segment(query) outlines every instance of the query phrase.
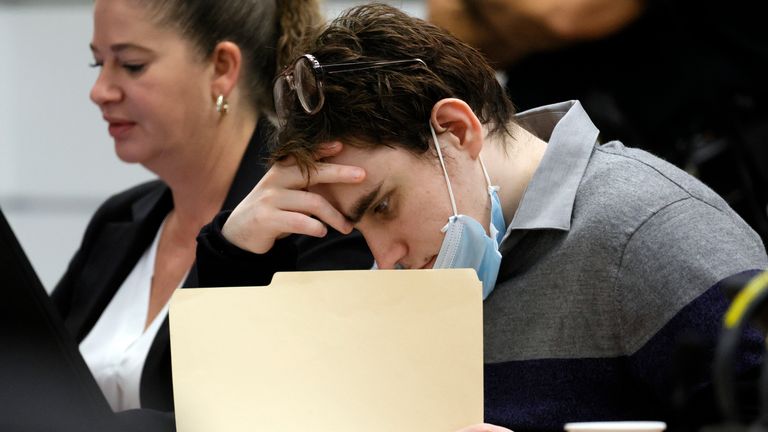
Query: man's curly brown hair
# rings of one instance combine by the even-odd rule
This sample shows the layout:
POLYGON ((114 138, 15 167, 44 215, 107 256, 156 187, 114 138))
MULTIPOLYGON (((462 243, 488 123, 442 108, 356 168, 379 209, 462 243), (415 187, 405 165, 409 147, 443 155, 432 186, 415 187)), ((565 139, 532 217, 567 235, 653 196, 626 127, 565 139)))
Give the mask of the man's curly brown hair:
POLYGON ((514 109, 497 80, 494 71, 478 51, 439 28, 420 19, 412 17, 394 7, 383 4, 369 4, 352 8, 333 21, 311 42, 308 51, 322 64, 400 60, 418 58, 427 66, 414 62, 390 67, 369 69, 326 75, 323 80, 325 99, 322 109, 314 115, 305 114, 293 92, 288 102, 289 112, 278 134, 278 143, 273 152, 273 160, 281 160, 292 155, 303 170, 308 171, 315 165, 314 153, 321 144, 336 140, 362 148, 384 145, 404 148, 420 156, 428 150, 431 137, 428 124, 433 106, 443 98, 458 98, 467 103, 491 134, 508 133, 507 126, 514 114, 514 109))

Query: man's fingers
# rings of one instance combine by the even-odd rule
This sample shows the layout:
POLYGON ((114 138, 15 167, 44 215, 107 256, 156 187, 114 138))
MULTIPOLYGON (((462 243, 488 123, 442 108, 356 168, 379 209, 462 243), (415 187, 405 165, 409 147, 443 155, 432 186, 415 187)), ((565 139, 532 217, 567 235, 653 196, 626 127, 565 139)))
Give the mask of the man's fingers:
POLYGON ((304 214, 296 212, 286 211, 278 215, 283 225, 280 230, 285 233, 291 233, 307 235, 317 237, 324 237, 327 233, 327 227, 320 221, 304 214))
MULTIPOLYGON (((314 153, 314 160, 317 161, 336 155, 343 149, 343 144, 339 141, 334 141, 322 145, 317 148, 314 153)), ((294 156, 286 156, 286 157, 276 162, 276 165, 285 167, 296 166, 296 160, 294 156)))
POLYGON ((315 170, 311 175, 309 181, 306 186, 321 184, 346 183, 360 183, 365 177, 365 172, 362 168, 354 166, 334 164, 324 163, 318 163, 315 170))
POLYGON ((339 232, 347 234, 353 229, 352 224, 334 207, 325 199, 321 196, 317 194, 305 191, 294 190, 292 191, 284 191, 280 194, 276 194, 272 200, 271 205, 284 211, 298 213, 317 217, 321 221, 331 226, 339 232))
POLYGON ((334 141, 321 145, 315 152, 315 160, 319 160, 336 155, 343 149, 343 144, 339 141, 334 141))
POLYGON ((277 165, 272 167, 262 181, 262 183, 286 189, 304 189, 311 185, 322 183, 360 183, 365 177, 365 171, 361 168, 353 166, 324 163, 320 162, 308 173, 302 172, 297 166, 277 165))

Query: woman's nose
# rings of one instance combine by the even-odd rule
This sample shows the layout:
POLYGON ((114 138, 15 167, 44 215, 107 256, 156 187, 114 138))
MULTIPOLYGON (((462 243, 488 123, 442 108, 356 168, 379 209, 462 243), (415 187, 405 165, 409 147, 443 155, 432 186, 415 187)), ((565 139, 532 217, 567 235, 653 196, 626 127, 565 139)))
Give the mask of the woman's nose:
POLYGON ((108 70, 106 66, 103 66, 99 72, 99 74, 90 91, 90 98, 95 104, 101 106, 108 103, 119 101, 122 97, 122 92, 111 73, 108 70))

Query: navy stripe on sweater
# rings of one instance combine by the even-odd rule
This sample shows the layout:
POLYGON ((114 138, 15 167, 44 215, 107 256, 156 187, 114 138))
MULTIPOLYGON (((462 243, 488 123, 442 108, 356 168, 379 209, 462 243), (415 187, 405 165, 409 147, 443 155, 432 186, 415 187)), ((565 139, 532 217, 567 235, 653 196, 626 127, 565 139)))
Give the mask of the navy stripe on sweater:
MULTIPOLYGON (((627 420, 666 420, 670 430, 680 430, 717 421, 718 413, 711 386, 711 363, 720 329, 721 319, 729 304, 718 283, 681 310, 639 350, 632 355, 607 358, 543 359, 485 364, 485 422, 506 426, 516 431, 563 431, 563 423, 575 421, 627 420)), ((764 348, 764 336, 751 328, 743 336, 742 351, 737 369, 751 382, 758 372, 764 348)))

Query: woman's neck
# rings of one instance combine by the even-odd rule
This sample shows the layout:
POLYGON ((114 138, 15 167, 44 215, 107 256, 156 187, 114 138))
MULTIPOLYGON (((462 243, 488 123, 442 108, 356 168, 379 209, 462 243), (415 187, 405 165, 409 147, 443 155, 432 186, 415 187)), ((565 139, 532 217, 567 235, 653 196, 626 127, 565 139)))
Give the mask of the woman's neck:
POLYGON ((207 142, 197 142, 197 149, 172 168, 158 174, 169 186, 172 192, 174 207, 173 216, 177 227, 194 235, 219 212, 229 191, 249 142, 255 131, 258 118, 254 115, 247 118, 224 117, 213 136, 201 138, 207 142))

